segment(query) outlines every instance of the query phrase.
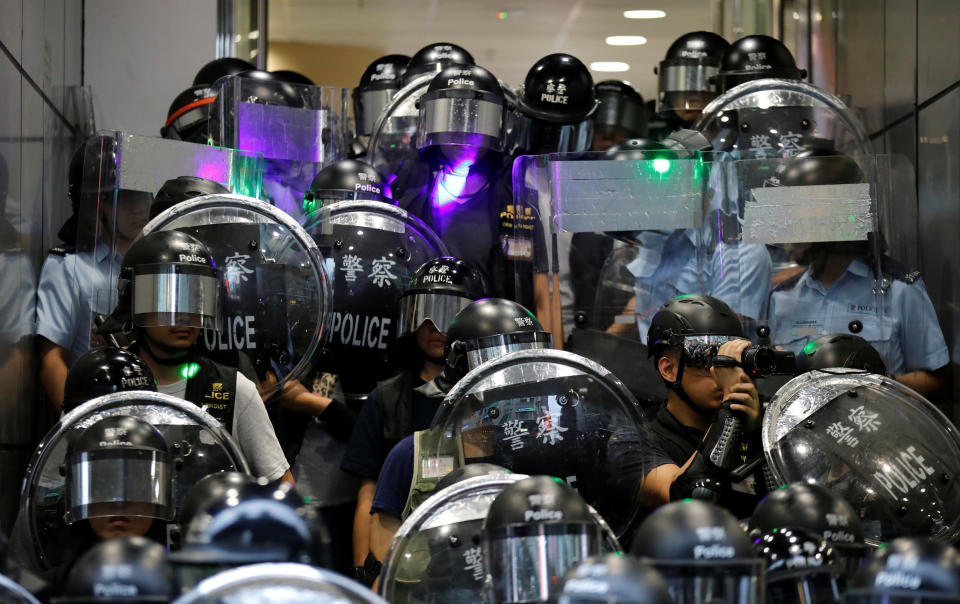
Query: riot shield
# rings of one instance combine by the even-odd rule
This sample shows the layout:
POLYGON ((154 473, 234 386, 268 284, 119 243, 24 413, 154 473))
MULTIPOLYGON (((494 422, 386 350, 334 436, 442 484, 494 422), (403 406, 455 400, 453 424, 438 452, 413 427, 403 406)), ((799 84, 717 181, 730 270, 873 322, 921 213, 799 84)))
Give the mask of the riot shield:
POLYGON ((514 352, 474 368, 448 394, 433 420, 435 448, 425 451, 424 468, 458 467, 468 463, 484 461, 530 475, 546 474, 566 480, 604 517, 618 537, 624 535, 640 510, 640 484, 646 472, 652 469, 651 442, 646 431, 644 415, 636 400, 615 376, 595 362, 569 352, 550 350, 514 352))
POLYGON ((263 563, 225 571, 204 580, 193 589, 174 600, 174 604, 253 604, 276 603, 299 604, 387 604, 384 600, 362 585, 333 572, 302 564, 290 563, 263 563))
MULTIPOLYGON (((628 382, 638 399, 651 401, 665 397, 662 381, 646 357, 646 340, 651 318, 663 304, 678 294, 697 293, 719 295, 736 309, 737 301, 714 286, 721 280, 711 272, 713 256, 730 258, 730 250, 709 248, 711 227, 703 210, 707 165, 700 159, 682 159, 661 151, 635 159, 610 159, 605 153, 563 154, 518 157, 514 165, 513 235, 507 254, 517 258, 532 257, 537 271, 547 268, 552 290, 550 324, 544 323, 558 343, 568 336, 572 351, 588 355, 628 382)), ((527 278, 518 269, 517 279, 527 278)))
POLYGON ((377 120, 370 138, 366 161, 379 170, 391 183, 404 169, 408 169, 420 159, 416 144, 416 139, 419 113, 418 102, 437 72, 431 72, 418 76, 396 93, 377 120))
MULTIPOLYGON (((527 477, 523 474, 496 473, 467 479, 435 493, 415 510, 399 528, 383 563, 378 593, 393 604, 410 603, 483 603, 483 585, 487 573, 482 546, 482 529, 490 505, 504 487, 527 477)), ((620 548, 615 536, 602 518, 594 512, 595 518, 602 529, 607 552, 619 552, 620 548)))
MULTIPOLYGON (((147 223, 153 196, 167 180, 181 176, 195 176, 215 181, 232 191, 253 196, 259 196, 263 158, 258 154, 165 139, 113 132, 99 134, 88 140, 84 154, 75 260, 77 265, 71 286, 76 288, 80 309, 74 309, 82 333, 90 332, 95 315, 108 315, 117 304, 117 280, 123 254, 147 223)), ((101 336, 94 335, 94 345, 105 345, 101 336)))
POLYGON ((775 479, 781 483, 818 482, 847 500, 861 516, 867 542, 875 545, 903 535, 924 535, 945 542, 954 542, 960 531, 960 432, 935 406, 914 391, 887 377, 844 369, 808 372, 791 380, 772 398, 762 423, 763 450, 775 479))
POLYGON ((249 468, 238 445, 223 426, 204 410, 182 399, 160 393, 141 391, 130 391, 98 397, 81 405, 63 416, 41 441, 27 468, 21 491, 19 521, 24 524, 32 546, 37 569, 49 569, 62 564, 67 558, 72 545, 80 539, 85 527, 82 523, 66 524, 65 478, 61 472, 70 442, 89 426, 106 417, 117 415, 130 415, 150 423, 160 431, 178 464, 174 480, 174 500, 178 511, 189 488, 207 474, 225 470, 249 472, 249 468))
POLYGON ((144 234, 156 231, 176 229, 193 235, 210 247, 215 264, 222 269, 224 307, 221 313, 225 318, 219 330, 206 330, 202 338, 203 345, 209 352, 240 351, 250 357, 262 383, 275 383, 270 392, 280 391, 285 383, 299 379, 314 365, 317 352, 326 335, 325 324, 331 296, 327 273, 317 245, 307 232, 288 215, 268 203, 236 195, 208 195, 185 202, 166 210, 144 227, 144 234))
POLYGON ((715 151, 738 153, 740 158, 790 157, 804 150, 820 148, 825 143, 840 152, 855 158, 873 154, 869 138, 860 122, 839 98, 810 84, 800 81, 776 79, 760 79, 736 86, 712 101, 706 106, 694 128, 704 134, 711 142, 715 151))
POLYGON ((349 137, 347 119, 350 93, 347 88, 305 85, 237 76, 228 76, 217 81, 213 87, 217 94, 213 129, 220 144, 226 147, 262 153, 265 158, 262 198, 295 218, 301 218, 303 197, 321 167, 348 156, 349 137))
POLYGON ((362 399, 374 388, 377 379, 385 379, 391 369, 387 359, 398 336, 399 301, 416 269, 428 260, 447 255, 446 248, 434 232, 419 219, 392 205, 371 201, 334 203, 307 215, 303 222, 303 228, 315 242, 324 258, 327 277, 332 285, 330 336, 317 369, 338 375, 344 394, 350 399, 362 399))
POLYGON ((39 604, 39 600, 25 588, 4 575, 0 574, 0 602, 7 604, 39 604))

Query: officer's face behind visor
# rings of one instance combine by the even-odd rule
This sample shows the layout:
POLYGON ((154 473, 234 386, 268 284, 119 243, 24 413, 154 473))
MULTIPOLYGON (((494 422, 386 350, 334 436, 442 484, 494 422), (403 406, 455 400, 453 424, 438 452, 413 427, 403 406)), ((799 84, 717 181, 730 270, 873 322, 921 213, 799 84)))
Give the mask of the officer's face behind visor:
POLYGON ((698 335, 684 337, 682 344, 682 353, 684 361, 688 366, 696 368, 709 368, 720 347, 727 342, 746 339, 738 336, 698 335))
POLYGON ((487 586, 492 602, 501 603, 545 602, 556 600, 559 583, 565 572, 600 548, 599 530, 595 524, 575 523, 540 524, 520 525, 494 529, 489 536, 488 566, 489 570, 488 579, 493 581, 487 586))
POLYGON ((398 334, 402 336, 416 332, 423 323, 428 321, 432 323, 439 333, 445 333, 459 312, 471 303, 472 299, 452 294, 430 293, 420 293, 404 296, 401 300, 401 309, 398 334))
POLYGON ((167 326, 216 329, 219 323, 219 282, 215 268, 204 266, 178 263, 139 265, 135 267, 132 285, 133 321, 138 327, 160 327, 167 326))

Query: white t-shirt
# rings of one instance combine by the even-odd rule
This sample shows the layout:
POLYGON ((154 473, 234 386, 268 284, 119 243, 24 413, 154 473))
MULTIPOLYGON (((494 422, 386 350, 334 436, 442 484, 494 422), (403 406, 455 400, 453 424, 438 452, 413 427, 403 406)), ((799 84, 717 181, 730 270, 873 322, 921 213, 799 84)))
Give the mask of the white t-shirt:
MULTIPOLYGON (((252 381, 238 373, 232 426, 230 432, 239 445, 251 468, 252 473, 257 476, 265 477, 269 480, 279 479, 289 467, 266 411, 265 407, 252 381)), ((158 392, 185 399, 187 380, 181 380, 172 384, 158 385, 158 392)))

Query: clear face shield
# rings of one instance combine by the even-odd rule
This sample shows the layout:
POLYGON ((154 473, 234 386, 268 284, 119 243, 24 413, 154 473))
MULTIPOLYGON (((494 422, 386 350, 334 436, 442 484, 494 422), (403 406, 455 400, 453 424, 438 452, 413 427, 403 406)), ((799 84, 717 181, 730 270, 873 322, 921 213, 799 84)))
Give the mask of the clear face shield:
POLYGON ((589 149, 593 139, 593 120, 588 118, 576 123, 568 124, 559 124, 536 119, 517 111, 514 115, 514 125, 513 140, 516 147, 526 153, 534 154, 580 152, 589 149))
POLYGON ((101 517, 122 516, 136 516, 172 520, 175 510, 173 495, 174 466, 168 453, 150 449, 126 448, 78 452, 67 460, 67 510, 64 517, 67 524, 72 524, 78 520, 101 517))
POLYGON ((694 111, 698 114, 711 100, 717 96, 717 86, 711 83, 711 78, 715 77, 719 71, 719 66, 694 63, 667 64, 667 61, 661 61, 658 71, 658 95, 656 111, 661 114, 670 111, 681 112, 694 111))
POLYGON ((599 550, 601 541, 599 529, 595 524, 573 523, 557 523, 553 524, 535 524, 494 529, 486 537, 486 557, 489 571, 487 591, 491 602, 503 603, 544 602, 557 598, 559 582, 567 571, 581 561, 599 550))
POLYGON ((425 94, 420 100, 417 133, 417 148, 421 150, 430 146, 457 145, 502 151, 504 147, 504 111, 502 98, 491 94, 472 91, 460 91, 447 90, 425 94))
POLYGON ((167 326, 218 329, 220 322, 220 285, 216 270, 210 267, 184 264, 154 264, 135 266, 132 284, 133 316, 134 324, 141 327, 154 327, 167 326))
POLYGON ((668 588, 675 604, 757 604, 763 602, 765 569, 763 559, 736 559, 726 560, 692 561, 688 560, 672 562, 659 560, 650 560, 651 565, 659 571, 668 584, 668 588))
POLYGON ((471 299, 453 294, 433 293, 419 293, 403 296, 400 303, 400 314, 398 326, 398 337, 415 332, 425 321, 430 321, 440 333, 445 333, 459 312, 471 303, 471 299))
POLYGON ((358 88, 354 90, 357 136, 370 136, 373 132, 377 121, 398 89, 392 88, 384 88, 386 89, 360 91, 358 88))
POLYGON ((489 336, 469 341, 466 350, 468 369, 472 370, 486 362, 504 356, 509 353, 524 350, 538 350, 549 349, 553 347, 552 335, 548 332, 522 332, 489 336))

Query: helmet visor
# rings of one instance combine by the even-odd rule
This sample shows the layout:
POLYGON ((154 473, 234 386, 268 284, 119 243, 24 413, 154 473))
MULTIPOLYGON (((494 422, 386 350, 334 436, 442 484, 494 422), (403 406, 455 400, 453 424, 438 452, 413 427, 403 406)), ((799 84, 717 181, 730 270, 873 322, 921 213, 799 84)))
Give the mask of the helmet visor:
POLYGON ((570 124, 553 123, 535 119, 522 113, 515 112, 515 123, 513 136, 519 149, 528 154, 540 154, 572 152, 583 152, 591 147, 593 135, 593 120, 589 118, 582 121, 570 124))
POLYGON ((823 572, 811 575, 795 577, 778 581, 768 581, 766 596, 766 604, 839 604, 841 597, 836 577, 831 572, 823 572))
POLYGON ((493 530, 489 539, 487 555, 492 601, 498 603, 541 602, 555 600, 559 589, 558 585, 565 572, 587 557, 597 552, 600 546, 597 526, 579 523, 536 524, 493 530))
MULTIPOLYGON (((719 71, 719 67, 715 65, 693 64, 677 64, 667 65, 661 62, 658 78, 658 87, 659 95, 657 111, 673 109, 686 109, 686 107, 678 106, 671 107, 663 105, 664 93, 708 93, 714 98, 717 94, 717 86, 711 83, 711 78, 715 77, 719 71)), ((674 95, 665 95, 669 97, 674 95)))
POLYGON ((746 339, 738 336, 706 335, 699 335, 685 337, 683 343, 683 353, 685 362, 692 367, 701 368, 705 368, 709 367, 719 348, 727 342, 746 339))
POLYGON ((219 317, 219 284, 215 269, 195 265, 177 264, 140 265, 135 269, 132 289, 134 324, 141 327, 169 326, 217 329, 219 317))
POLYGON ((377 90, 369 90, 361 92, 359 96, 357 123, 357 134, 363 136, 368 136, 372 134, 377 120, 386 107, 397 90, 390 88, 377 90))
POLYGON ((670 562, 651 560, 652 565, 660 572, 666 581, 671 595, 675 604, 756 604, 764 601, 764 560, 737 559, 739 560, 680 561, 670 562))
POLYGON ((445 333, 459 312, 473 301, 469 298, 451 294, 431 293, 421 293, 402 297, 398 336, 403 336, 414 332, 426 321, 430 321, 440 333, 445 333))
POLYGON ((116 516, 136 516, 172 520, 175 509, 172 493, 173 468, 168 454, 164 451, 148 449, 109 449, 96 451, 83 451, 73 456, 70 462, 67 486, 68 497, 65 521, 69 524, 82 519, 116 516))
POLYGON ((389 187, 385 185, 383 194, 372 191, 328 190, 305 191, 302 206, 305 215, 310 215, 336 203, 358 201, 373 201, 389 203, 394 203, 389 197, 389 187))
POLYGON ((461 145, 502 151, 504 146, 503 127, 503 104, 482 98, 440 97, 441 98, 422 99, 418 117, 417 148, 422 149, 429 146, 446 145, 461 145))
POLYGON ((469 371, 486 362, 516 351, 552 348, 552 335, 547 332, 538 331, 536 332, 522 332, 489 336, 470 341, 467 345, 467 360, 469 371))

